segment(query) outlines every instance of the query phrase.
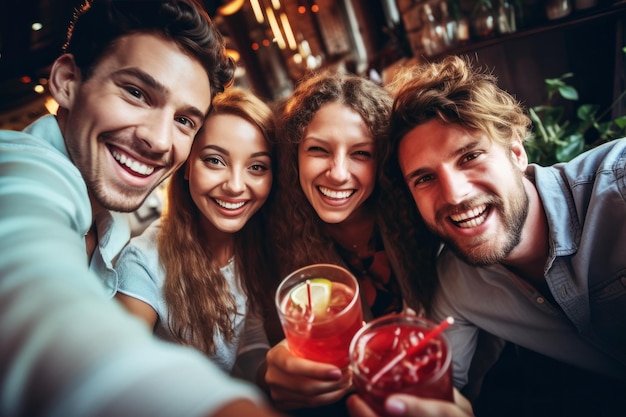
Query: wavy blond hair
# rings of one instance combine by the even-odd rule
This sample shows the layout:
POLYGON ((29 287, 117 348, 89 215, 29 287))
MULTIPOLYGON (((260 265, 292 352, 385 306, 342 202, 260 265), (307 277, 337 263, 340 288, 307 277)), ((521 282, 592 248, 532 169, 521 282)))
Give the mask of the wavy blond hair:
POLYGON ((397 144, 407 133, 415 127, 436 118, 445 123, 454 124, 471 132, 480 131, 506 148, 515 140, 523 140, 527 138, 531 122, 520 103, 509 93, 498 87, 496 77, 485 68, 474 67, 469 59, 456 56, 448 56, 440 62, 409 67, 400 70, 388 88, 394 96, 390 132, 392 150, 397 151, 397 144))

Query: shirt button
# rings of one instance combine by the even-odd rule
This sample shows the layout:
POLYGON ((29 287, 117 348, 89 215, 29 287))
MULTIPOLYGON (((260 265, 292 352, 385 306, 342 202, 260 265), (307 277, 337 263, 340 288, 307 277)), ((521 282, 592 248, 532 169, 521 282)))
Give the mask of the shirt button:
POLYGON ((537 297, 536 301, 537 301, 538 304, 543 304, 545 300, 544 299, 543 297, 537 297))

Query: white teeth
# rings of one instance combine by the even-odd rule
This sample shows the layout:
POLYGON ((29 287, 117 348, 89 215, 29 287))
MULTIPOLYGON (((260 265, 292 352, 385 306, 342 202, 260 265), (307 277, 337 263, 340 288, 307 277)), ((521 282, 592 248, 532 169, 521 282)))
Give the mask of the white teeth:
POLYGON ((354 190, 342 191, 335 191, 325 187, 320 186, 319 189, 321 193, 327 197, 335 199, 345 199, 351 196, 354 192, 354 190))
POLYGON ((144 164, 142 164, 129 158, 125 154, 120 154, 114 150, 112 153, 113 157, 119 162, 127 167, 133 171, 143 175, 150 175, 154 171, 154 167, 150 167, 144 164))
POLYGON ((484 222, 486 218, 487 214, 486 215, 487 204, 482 205, 466 211, 462 213, 458 213, 450 216, 451 220, 453 220, 459 227, 464 228, 469 228, 478 226, 484 222))
POLYGON ((237 209, 241 207, 245 204, 245 201, 237 203, 231 203, 224 201, 216 199, 215 200, 219 206, 231 210, 233 210, 237 209))

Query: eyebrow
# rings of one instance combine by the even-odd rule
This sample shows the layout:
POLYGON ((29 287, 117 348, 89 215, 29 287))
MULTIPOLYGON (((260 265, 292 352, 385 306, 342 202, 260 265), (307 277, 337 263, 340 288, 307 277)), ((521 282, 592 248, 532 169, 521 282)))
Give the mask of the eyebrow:
MULTIPOLYGON (((228 156, 230 156, 230 152, 223 148, 217 145, 208 145, 203 148, 204 149, 212 149, 224 154, 228 156)), ((251 154, 250 157, 259 157, 266 156, 270 158, 271 158, 271 156, 270 152, 263 151, 261 152, 256 152, 251 154)))
POLYGON ((271 153, 269 152, 257 152, 252 154, 251 153, 251 157, 259 157, 266 156, 270 158, 271 158, 271 153))
MULTIPOLYGON (((452 159, 464 154, 471 150, 472 150, 478 147, 480 141, 474 140, 466 145, 454 150, 448 154, 447 159, 452 159)), ((430 170, 426 168, 418 168, 405 176, 405 181, 409 181, 410 179, 415 178, 430 170)))
MULTIPOLYGON (((310 141, 315 141, 327 144, 331 142, 330 140, 319 138, 315 136, 304 136, 301 141, 301 142, 310 141)), ((375 146, 375 142, 373 138, 369 141, 360 142, 350 145, 350 148, 352 148, 364 146, 375 146)))
MULTIPOLYGON (((140 80, 145 84, 149 86, 151 89, 155 90, 164 95, 170 95, 169 91, 163 84, 158 81, 153 77, 144 71, 134 67, 132 68, 126 68, 116 71, 116 74, 128 75, 136 78, 140 80)), ((204 112, 196 107, 194 106, 189 106, 185 108, 185 111, 191 113, 199 118, 204 119, 208 113, 208 110, 204 112)))

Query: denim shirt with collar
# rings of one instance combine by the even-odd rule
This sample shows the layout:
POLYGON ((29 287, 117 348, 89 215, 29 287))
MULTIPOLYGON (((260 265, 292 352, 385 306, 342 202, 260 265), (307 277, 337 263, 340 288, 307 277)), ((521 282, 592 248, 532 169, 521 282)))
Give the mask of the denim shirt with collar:
POLYGON ((467 373, 475 347, 479 328, 502 338, 561 361, 610 376, 626 379, 626 139, 619 139, 598 147, 567 163, 548 167, 529 165, 527 176, 537 187, 548 220, 550 252, 544 271, 547 284, 558 306, 554 305, 532 286, 502 266, 473 267, 466 264, 446 248, 440 254, 438 265, 441 288, 435 300, 433 319, 440 320, 451 314, 456 320, 454 326, 447 331, 454 354, 455 386, 462 387, 467 381, 467 373))

